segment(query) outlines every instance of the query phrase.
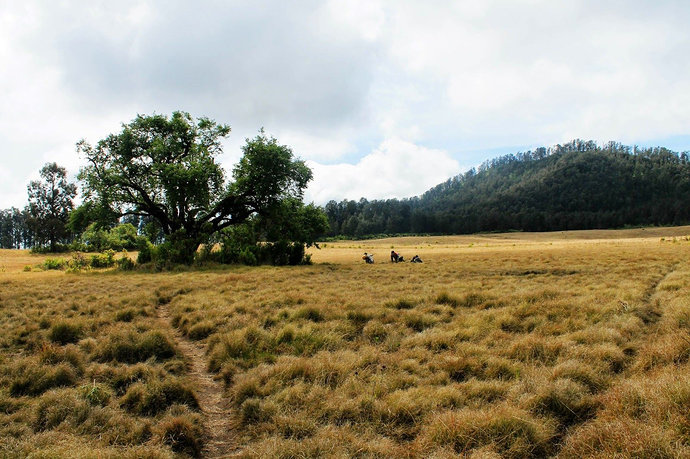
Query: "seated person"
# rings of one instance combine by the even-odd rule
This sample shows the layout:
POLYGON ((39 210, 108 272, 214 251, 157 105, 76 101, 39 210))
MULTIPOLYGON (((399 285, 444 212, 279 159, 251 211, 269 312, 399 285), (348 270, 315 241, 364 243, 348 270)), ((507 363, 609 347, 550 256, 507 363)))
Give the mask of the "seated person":
POLYGON ((399 259, 399 255, 393 250, 391 250, 390 259, 391 257, 391 262, 397 263, 396 262, 400 261, 399 259))
POLYGON ((421 258, 417 255, 415 255, 411 260, 412 263, 422 263, 422 262, 421 258))
POLYGON ((365 252, 363 257, 361 258, 368 264, 373 264, 374 262, 373 254, 369 254, 365 252))

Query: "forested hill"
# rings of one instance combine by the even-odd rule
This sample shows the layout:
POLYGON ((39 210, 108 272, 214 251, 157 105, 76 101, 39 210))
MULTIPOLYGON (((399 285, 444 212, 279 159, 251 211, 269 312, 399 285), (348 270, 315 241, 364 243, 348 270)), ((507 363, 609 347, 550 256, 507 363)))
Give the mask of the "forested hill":
POLYGON ((376 234, 425 233, 452 233, 456 234, 507 230, 546 231, 621 227, 627 225, 674 225, 690 223, 690 162, 687 153, 677 153, 661 147, 644 149, 613 143, 600 147, 593 141, 576 140, 567 144, 504 156, 488 161, 480 166, 436 186, 418 197, 400 200, 352 201, 330 202, 324 207, 330 222, 331 236, 340 235, 358 237, 376 234))

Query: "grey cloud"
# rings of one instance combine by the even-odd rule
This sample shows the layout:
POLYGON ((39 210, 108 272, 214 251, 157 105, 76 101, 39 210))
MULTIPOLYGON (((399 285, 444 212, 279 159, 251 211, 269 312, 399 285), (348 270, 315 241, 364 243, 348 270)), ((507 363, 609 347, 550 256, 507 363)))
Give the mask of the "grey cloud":
POLYGON ((62 70, 65 86, 88 109, 98 110, 105 99, 111 103, 158 107, 162 110, 178 108, 220 117, 232 123, 239 119, 262 124, 330 126, 357 121, 364 116, 365 100, 371 83, 375 52, 371 45, 354 36, 336 38, 323 33, 308 19, 315 14, 318 2, 255 4, 216 2, 152 2, 151 19, 130 27, 125 36, 110 36, 102 24, 85 14, 72 17, 70 25, 54 25, 54 36, 48 48, 62 70))

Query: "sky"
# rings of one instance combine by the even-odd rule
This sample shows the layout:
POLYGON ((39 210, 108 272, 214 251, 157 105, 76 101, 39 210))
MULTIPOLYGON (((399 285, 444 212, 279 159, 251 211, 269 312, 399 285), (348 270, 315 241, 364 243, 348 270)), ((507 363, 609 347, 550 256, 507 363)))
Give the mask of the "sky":
POLYGON ((0 0, 0 209, 26 205, 26 187, 46 162, 56 162, 67 169, 73 180, 84 162, 74 147, 81 138, 94 144, 140 114, 168 114, 178 110, 212 118, 233 128, 219 159, 228 172, 241 155, 241 146, 262 127, 307 162, 315 174, 304 198, 322 205, 329 200, 402 198, 418 195, 434 185, 496 156, 580 139, 690 150, 690 2, 679 0, 464 0, 453 1, 357 0, 307 1, 164 0, 138 1, 0 0))

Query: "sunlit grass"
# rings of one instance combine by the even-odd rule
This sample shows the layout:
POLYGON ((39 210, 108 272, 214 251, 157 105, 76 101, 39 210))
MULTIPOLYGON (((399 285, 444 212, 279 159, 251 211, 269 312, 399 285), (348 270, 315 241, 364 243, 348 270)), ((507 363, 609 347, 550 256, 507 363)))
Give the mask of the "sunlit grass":
POLYGON ((441 457, 475 453, 486 457, 601 456, 676 457, 690 454, 690 362, 690 256, 689 227, 634 230, 409 238, 327 243, 312 251, 315 265, 292 267, 214 267, 170 273, 116 272, 70 273, 38 270, 45 258, 20 251, 0 251, 0 452, 17 457, 39 452, 49 457, 71 457, 75 451, 98 456, 165 457, 175 454, 199 454, 204 440, 203 414, 171 327, 205 348, 207 367, 224 383, 240 455, 256 457, 366 456, 441 457), (417 253, 425 263, 388 263, 391 247, 409 259, 417 253), (364 251, 375 254, 376 264, 366 266, 360 257, 364 251), (156 309, 168 308, 171 324, 158 319, 156 309))

